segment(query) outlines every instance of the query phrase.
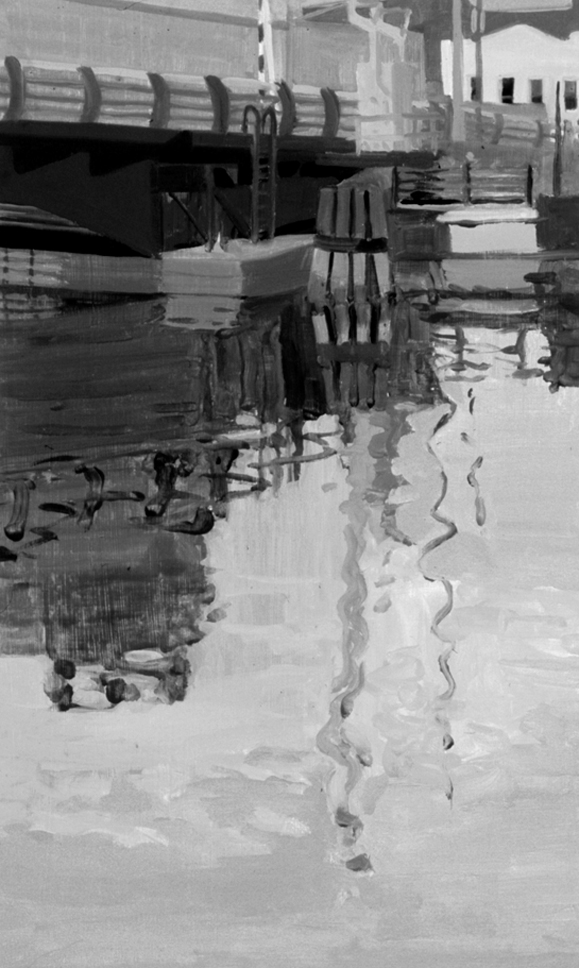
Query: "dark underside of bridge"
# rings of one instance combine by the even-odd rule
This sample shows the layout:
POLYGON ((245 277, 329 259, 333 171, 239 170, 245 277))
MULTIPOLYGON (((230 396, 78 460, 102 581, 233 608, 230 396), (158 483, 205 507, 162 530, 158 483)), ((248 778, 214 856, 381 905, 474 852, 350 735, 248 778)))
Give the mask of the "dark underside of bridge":
MULTIPOLYGON (((251 136, 239 133, 183 132, 114 125, 20 121, 0 123, 0 206, 28 206, 56 216, 61 224, 30 222, 24 217, 0 218, 0 246, 147 256, 176 248, 203 243, 212 230, 224 237, 250 237, 251 191, 255 163, 251 136)), ((416 168, 433 164, 433 154, 422 152, 357 155, 352 141, 289 136, 276 139, 275 233, 284 234, 313 231, 320 188, 339 181, 368 166, 409 164, 416 168)))

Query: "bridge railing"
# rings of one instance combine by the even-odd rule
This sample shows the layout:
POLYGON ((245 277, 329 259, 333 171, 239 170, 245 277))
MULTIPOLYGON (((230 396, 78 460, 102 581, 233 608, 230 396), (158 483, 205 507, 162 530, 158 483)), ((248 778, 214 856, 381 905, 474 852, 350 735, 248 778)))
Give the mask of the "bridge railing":
POLYGON ((466 136, 467 142, 485 145, 503 145, 540 147, 544 141, 553 137, 554 127, 549 121, 545 105, 523 104, 503 104, 468 102, 462 106, 465 116, 466 136))
POLYGON ((97 69, 89 66, 55 65, 25 62, 9 55, 0 67, 0 121, 36 121, 113 124, 178 130, 211 131, 222 134, 242 131, 245 107, 251 103, 263 111, 273 105, 278 117, 278 129, 281 136, 293 136, 356 139, 357 97, 324 88, 289 87, 285 82, 269 87, 257 79, 167 74, 129 70, 97 69))

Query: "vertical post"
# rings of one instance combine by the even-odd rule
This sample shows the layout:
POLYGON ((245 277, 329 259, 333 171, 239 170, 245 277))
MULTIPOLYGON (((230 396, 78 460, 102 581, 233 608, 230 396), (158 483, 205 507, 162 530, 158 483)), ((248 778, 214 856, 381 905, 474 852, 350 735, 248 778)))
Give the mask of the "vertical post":
POLYGON ((260 0, 259 13, 260 22, 263 32, 263 45, 264 67, 265 80, 268 85, 274 85, 276 78, 276 70, 274 49, 272 23, 272 16, 270 6, 270 0, 260 0))
POLYGON ((468 205, 471 204, 472 197, 471 174, 471 166, 469 161, 466 161, 463 166, 463 202, 468 205))
POLYGON ((483 0, 477 0, 476 13, 477 24, 475 54, 475 68, 477 80, 477 99, 481 104, 484 100, 483 60, 482 53, 482 40, 485 24, 485 16, 483 8, 483 0))
POLYGON ((263 113, 261 121, 262 130, 265 130, 268 119, 269 121, 268 148, 268 183, 267 187, 268 199, 268 215, 267 238, 274 238, 276 229, 277 176, 277 117, 275 113, 275 109, 270 105, 263 113))
POLYGON ((465 142, 465 126, 463 105, 464 91, 464 82, 462 16, 462 0, 453 0, 452 7, 453 47, 453 114, 452 141, 460 143, 465 142))
POLYGON ((474 18, 476 22, 475 45, 475 69, 477 90, 476 93, 476 121, 477 137, 481 145, 484 138, 484 132, 482 112, 482 104, 484 100, 484 86, 483 69, 482 42, 483 33, 485 25, 485 14, 483 8, 483 0, 477 0, 476 8, 473 12, 474 18))
POLYGON ((255 243, 259 240, 259 195, 260 157, 261 116, 258 109, 253 105, 247 105, 244 111, 242 127, 243 133, 248 133, 250 115, 253 119, 252 146, 252 177, 251 200, 251 241, 255 243))
POLYGON ((553 195, 556 197, 560 196, 562 184, 562 130, 561 117, 560 94, 560 82, 558 81, 556 87, 555 126, 556 130, 555 135, 555 152, 553 162, 553 195))
POLYGON ((527 204, 529 207, 533 207, 533 166, 529 163, 527 171, 526 198, 527 204))
POLYGON ((213 250, 217 237, 216 222, 216 207, 214 189, 214 178, 213 169, 209 164, 205 168, 206 201, 207 211, 207 238, 206 247, 209 252, 213 250))

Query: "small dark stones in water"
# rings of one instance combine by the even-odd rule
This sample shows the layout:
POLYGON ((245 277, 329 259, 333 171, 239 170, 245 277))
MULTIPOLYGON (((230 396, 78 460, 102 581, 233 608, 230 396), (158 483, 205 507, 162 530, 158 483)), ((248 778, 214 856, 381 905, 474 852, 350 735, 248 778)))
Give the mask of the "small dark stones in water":
POLYGON ((223 620, 227 617, 227 612, 225 608, 221 607, 222 608, 216 608, 212 610, 208 613, 205 620, 211 623, 216 623, 223 620))
POLYGON ((177 654, 173 659, 170 670, 170 674, 179 675, 184 675, 190 673, 191 669, 189 661, 182 655, 177 654))
POLYGON ((0 562, 12 562, 17 560, 18 556, 15 552, 3 545, 0 545, 0 562))
POLYGON ((75 662, 71 659, 58 657, 54 661, 54 670, 55 674, 62 677, 63 679, 68 680, 73 679, 76 675, 76 667, 75 662))
POLYGON ((211 531, 215 523, 215 518, 211 510, 205 507, 199 507, 192 521, 184 521, 174 525, 169 526, 165 529, 172 532, 195 535, 202 535, 211 531))
POLYGON ((106 683, 105 694, 107 699, 111 704, 116 705, 125 699, 126 685, 125 680, 119 677, 111 679, 106 683))
POLYGON ((47 677, 44 684, 44 692, 52 703, 59 703, 63 696, 67 684, 65 678, 53 671, 47 677))
POLYGON ((358 751, 356 755, 358 760, 362 766, 371 767, 373 762, 372 754, 368 751, 358 751))
POLYGON ((140 698, 141 694, 137 686, 133 683, 127 683, 125 689, 123 698, 125 702, 129 702, 138 700, 140 698))
POLYGON ((556 272, 530 272, 524 275, 524 280, 535 285, 554 285, 557 283, 558 279, 556 272))
POLYGON ((52 456, 35 462, 35 466, 40 466, 40 465, 58 462, 69 462, 76 461, 82 459, 77 456, 71 455, 59 455, 55 456, 52 456))
POLYGON ((73 690, 72 686, 67 682, 63 689, 63 693, 57 705, 58 711, 66 711, 72 706, 73 702, 73 690))
POLYGON ((356 872, 364 873, 373 871, 373 868, 369 858, 365 853, 363 853, 346 862, 347 869, 356 872))
POLYGON ((364 828, 362 820, 357 816, 351 813, 346 808, 338 808, 335 814, 335 820, 336 824, 347 831, 347 841, 352 844, 358 839, 364 828))
POLYGON ((39 510, 41 510, 50 513, 60 514, 70 516, 74 516, 76 513, 76 508, 70 504, 51 502, 47 502, 39 505, 39 510))
POLYGON ((212 511, 206 507, 199 507, 196 512, 193 522, 193 528, 195 529, 195 533, 200 534, 208 533, 214 526, 215 520, 212 511))
POLYGON ((169 704, 179 701, 184 701, 187 688, 187 677, 184 675, 174 675, 168 674, 161 682, 155 691, 158 697, 163 701, 169 704))
POLYGON ((340 706, 340 713, 342 718, 345 719, 349 717, 352 713, 354 708, 354 696, 350 693, 349 693, 343 697, 340 706))
POLYGON ((361 826, 361 821, 357 816, 351 813, 347 809, 340 807, 336 810, 335 817, 336 824, 341 827, 346 827, 361 826))

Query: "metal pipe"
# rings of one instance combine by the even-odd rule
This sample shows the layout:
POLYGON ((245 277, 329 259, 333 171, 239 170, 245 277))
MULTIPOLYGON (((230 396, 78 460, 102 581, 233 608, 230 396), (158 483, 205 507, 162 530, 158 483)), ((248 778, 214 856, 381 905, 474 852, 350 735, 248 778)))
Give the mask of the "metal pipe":
POLYGON ((270 123, 269 129, 268 148, 269 179, 268 182, 268 221, 267 238, 274 238, 276 229, 276 208, 277 186, 277 116, 273 105, 269 105, 263 112, 261 118, 261 125, 264 132, 268 119, 270 123))
POLYGON ((465 125, 463 105, 464 92, 463 87, 463 75, 464 71, 463 56, 462 11, 462 0, 453 0, 452 7, 453 53, 453 114, 452 141, 461 143, 465 141, 465 125))
POLYGON ((259 158, 261 127, 261 116, 258 108, 254 105, 250 104, 245 107, 243 115, 242 130, 244 134, 248 133, 250 116, 254 117, 253 118, 252 163, 251 219, 251 242, 256 243, 259 238, 259 158))

